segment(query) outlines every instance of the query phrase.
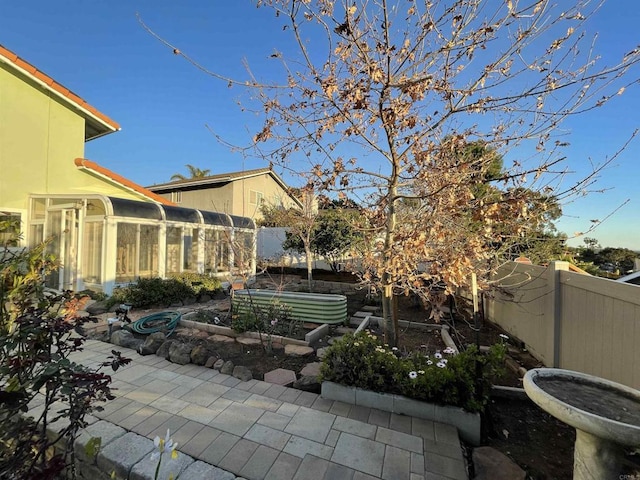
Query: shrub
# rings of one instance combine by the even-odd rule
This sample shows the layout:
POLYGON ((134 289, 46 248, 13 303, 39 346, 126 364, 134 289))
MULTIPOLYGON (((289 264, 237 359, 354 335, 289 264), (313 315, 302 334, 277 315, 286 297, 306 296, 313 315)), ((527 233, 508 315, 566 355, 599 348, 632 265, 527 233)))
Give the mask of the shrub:
POLYGON ((212 294, 222 290, 220 280, 204 275, 189 273, 183 273, 166 279, 156 278, 139 278, 136 283, 115 289, 108 301, 109 305, 121 303, 131 304, 135 307, 141 308, 155 306, 169 306, 182 301, 186 298, 198 298, 205 294, 212 294))
POLYGON ((68 292, 57 293, 45 290, 43 279, 56 269, 55 258, 45 254, 45 243, 31 250, 21 250, 16 253, 0 248, 0 478, 15 479, 50 479, 75 478, 73 444, 79 429, 86 426, 85 416, 100 407, 97 402, 114 398, 110 392, 111 377, 99 371, 104 367, 116 369, 130 361, 114 350, 111 356, 97 368, 90 368, 70 361, 70 354, 81 350, 85 340, 74 332, 91 319, 79 318, 77 314, 87 297, 79 298, 68 292), (63 418, 67 420, 66 427, 56 426, 57 435, 46 435, 48 427, 63 418), (38 413, 28 417, 29 406, 40 405, 34 410, 38 413))
POLYGON ((420 400, 461 407, 472 412, 482 411, 488 400, 491 386, 490 379, 500 373, 506 351, 504 345, 494 345, 487 355, 480 354, 474 345, 456 355, 445 353, 436 353, 430 356, 416 353, 403 357, 397 349, 393 349, 381 344, 375 336, 362 331, 357 335, 347 334, 327 349, 321 368, 321 376, 323 380, 375 391, 401 395, 420 400))
POLYGON ((222 285, 220 279, 218 278, 203 274, 199 274, 190 272, 184 272, 179 274, 175 274, 170 277, 190 287, 195 296, 199 297, 203 295, 213 295, 222 291, 222 285))

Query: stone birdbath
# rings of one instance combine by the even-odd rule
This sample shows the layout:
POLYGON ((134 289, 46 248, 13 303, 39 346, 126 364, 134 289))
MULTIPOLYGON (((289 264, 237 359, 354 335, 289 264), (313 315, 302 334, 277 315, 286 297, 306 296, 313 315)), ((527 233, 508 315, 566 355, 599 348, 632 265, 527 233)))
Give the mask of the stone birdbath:
POLYGON ((599 479, 617 479, 621 474, 624 455, 623 446, 640 447, 640 391, 623 385, 590 375, 562 369, 540 368, 528 371, 524 378, 524 389, 531 400, 551 415, 576 429, 576 439, 574 453, 574 480, 599 479))

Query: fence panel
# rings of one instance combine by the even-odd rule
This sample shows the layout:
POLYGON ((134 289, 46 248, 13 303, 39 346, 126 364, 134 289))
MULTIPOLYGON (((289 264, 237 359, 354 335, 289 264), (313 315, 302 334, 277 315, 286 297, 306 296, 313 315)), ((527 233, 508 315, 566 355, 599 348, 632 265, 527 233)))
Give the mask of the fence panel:
POLYGON ((488 318, 525 343, 528 349, 547 366, 555 366, 594 375, 640 389, 640 287, 611 280, 568 271, 566 262, 553 262, 548 268, 521 264, 508 264, 499 270, 496 280, 500 288, 498 293, 487 301, 485 308, 488 318))
POLYGON ((495 295, 486 302, 485 309, 488 318, 499 325, 506 331, 523 341, 529 350, 546 365, 553 365, 553 333, 554 329, 553 318, 549 313, 552 309, 553 299, 553 286, 549 280, 548 268, 532 265, 509 263, 500 268, 494 280, 499 288, 495 295))
POLYGON ((560 272, 561 302, 560 367, 591 374, 640 389, 640 305, 640 287, 598 277, 593 277, 572 272, 560 272))

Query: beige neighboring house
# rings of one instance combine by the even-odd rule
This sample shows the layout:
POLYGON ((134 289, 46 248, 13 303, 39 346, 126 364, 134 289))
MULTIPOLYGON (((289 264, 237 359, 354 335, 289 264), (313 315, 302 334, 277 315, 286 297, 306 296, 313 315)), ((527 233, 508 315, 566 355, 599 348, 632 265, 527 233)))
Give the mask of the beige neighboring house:
POLYGON ((263 203, 282 206, 286 208, 294 207, 302 208, 302 203, 290 193, 290 189, 282 179, 269 168, 258 169, 226 173, 199 178, 176 181, 145 187, 149 190, 182 207, 213 210, 257 220, 262 218, 260 207, 263 203))

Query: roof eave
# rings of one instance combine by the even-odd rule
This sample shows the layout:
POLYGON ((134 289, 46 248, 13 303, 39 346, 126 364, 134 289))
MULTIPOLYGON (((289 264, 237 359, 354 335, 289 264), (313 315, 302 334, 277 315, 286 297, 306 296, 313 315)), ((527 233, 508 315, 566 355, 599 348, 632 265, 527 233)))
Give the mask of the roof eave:
POLYGON ((155 203, 172 206, 176 206, 176 204, 161 196, 156 194, 116 173, 109 170, 87 159, 81 158, 75 158, 75 165, 81 170, 86 171, 93 175, 97 176, 128 191, 155 203))
POLYGON ((78 96, 9 50, 0 45, 0 62, 6 65, 11 69, 35 83, 61 101, 77 111, 89 122, 93 125, 98 127, 97 130, 102 130, 99 134, 85 137, 85 142, 120 130, 119 124, 100 112, 78 96))

